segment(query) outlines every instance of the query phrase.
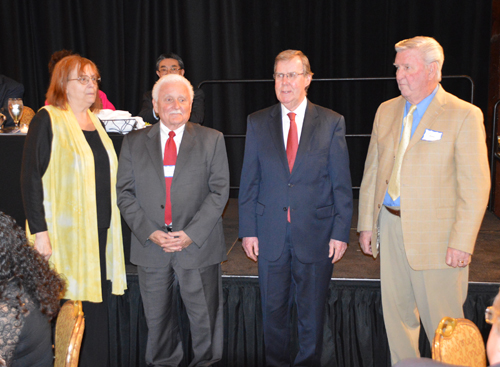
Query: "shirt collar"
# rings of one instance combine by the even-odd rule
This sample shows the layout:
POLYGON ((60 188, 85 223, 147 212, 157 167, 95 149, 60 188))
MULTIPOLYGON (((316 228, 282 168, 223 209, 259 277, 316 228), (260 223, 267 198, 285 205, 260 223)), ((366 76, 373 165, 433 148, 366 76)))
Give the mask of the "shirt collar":
POLYGON ((186 124, 183 124, 182 126, 175 130, 171 130, 167 127, 160 121, 159 120, 160 128, 161 132, 167 136, 169 136, 168 135, 170 131, 174 131, 176 135, 182 135, 185 129, 186 124))
POLYGON ((293 111, 288 110, 282 103, 281 106, 282 116, 286 116, 288 113, 292 112, 296 114, 298 116, 302 116, 302 119, 305 114, 305 112, 307 105, 307 98, 304 98, 304 99, 298 107, 293 111))
MULTIPOLYGON (((423 115, 427 109, 437 92, 439 88, 439 84, 438 84, 431 94, 422 100, 422 101, 417 104, 416 112, 417 112, 419 116, 423 116, 423 115)), ((408 112, 411 106, 410 102, 406 101, 405 108, 405 117, 408 112)))

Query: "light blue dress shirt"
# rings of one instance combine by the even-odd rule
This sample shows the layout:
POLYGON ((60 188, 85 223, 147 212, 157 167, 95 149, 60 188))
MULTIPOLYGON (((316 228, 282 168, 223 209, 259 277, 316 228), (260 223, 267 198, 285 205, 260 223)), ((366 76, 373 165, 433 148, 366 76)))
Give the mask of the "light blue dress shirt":
MULTIPOLYGON (((413 114, 413 120, 412 125, 411 136, 412 138, 416 129, 432 100, 439 89, 439 84, 430 95, 425 98, 419 103, 418 103, 416 108, 413 114)), ((400 207, 400 196, 395 201, 391 198, 387 191, 386 192, 384 200, 383 205, 388 206, 393 206, 400 207)), ((407 101, 405 105, 404 117, 406 117, 409 110, 411 106, 411 103, 407 101)), ((400 140, 403 132, 403 122, 401 122, 401 131, 400 140)))

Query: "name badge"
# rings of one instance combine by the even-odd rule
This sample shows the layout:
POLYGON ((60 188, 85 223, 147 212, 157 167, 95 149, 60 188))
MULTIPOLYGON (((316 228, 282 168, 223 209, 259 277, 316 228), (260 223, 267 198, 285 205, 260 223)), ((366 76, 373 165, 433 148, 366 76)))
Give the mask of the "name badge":
POLYGON ((442 137, 443 133, 441 132, 428 129, 426 129, 423 136, 421 140, 426 141, 437 141, 442 139, 442 137))
POLYGON ((167 178, 172 178, 174 174, 175 169, 175 165, 164 165, 164 177, 167 178))

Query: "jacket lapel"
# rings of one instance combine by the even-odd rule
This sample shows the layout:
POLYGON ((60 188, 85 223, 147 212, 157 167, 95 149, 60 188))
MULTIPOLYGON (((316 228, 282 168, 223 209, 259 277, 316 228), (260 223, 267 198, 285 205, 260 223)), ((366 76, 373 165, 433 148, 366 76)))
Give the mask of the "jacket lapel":
POLYGON ((398 104, 397 104, 393 118, 394 119, 391 125, 391 134, 394 145, 394 155, 396 154, 399 144, 401 136, 402 125, 404 114, 406 100, 401 96, 398 104))
POLYGON ((307 152, 311 150, 311 140, 318 122, 318 114, 315 105, 308 101, 304 117, 300 140, 296 157, 292 173, 296 172, 298 168, 306 156, 307 152))
MULTIPOLYGON (((178 151, 178 154, 175 166, 175 170, 182 170, 182 167, 187 165, 188 159, 189 157, 195 142, 196 133, 192 123, 187 121, 185 128, 182 138, 181 144, 178 151)), ((174 176, 172 180, 172 186, 176 182, 176 178, 179 176, 174 173, 174 176)))
POLYGON ((407 150, 411 149, 418 141, 420 141, 426 129, 431 127, 433 123, 437 120, 437 118, 444 110, 443 106, 446 104, 446 100, 445 93, 442 87, 440 85, 438 91, 429 105, 424 115, 421 119, 408 145, 407 150))
POLYGON ((160 122, 156 123, 158 124, 153 125, 147 135, 148 139, 146 139, 146 148, 149 154, 154 168, 163 185, 165 184, 163 168, 163 162, 161 150, 160 127, 160 122))
POLYGON ((279 155, 279 157, 282 162, 284 168, 288 174, 290 174, 285 148, 283 134, 282 120, 281 111, 281 104, 278 103, 270 112, 270 122, 268 125, 269 129, 269 133, 279 155))

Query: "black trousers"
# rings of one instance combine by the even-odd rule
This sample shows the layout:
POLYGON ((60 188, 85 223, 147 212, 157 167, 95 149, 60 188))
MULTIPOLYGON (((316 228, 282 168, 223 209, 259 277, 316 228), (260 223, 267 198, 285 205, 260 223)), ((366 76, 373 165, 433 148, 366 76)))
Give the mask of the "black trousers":
POLYGON ((108 228, 98 228, 99 244, 100 267, 101 273, 101 287, 103 302, 97 303, 83 301, 82 303, 85 320, 85 329, 82 341, 79 363, 79 367, 108 367, 109 365, 108 306, 108 282, 106 279, 106 260, 105 253, 108 228))

